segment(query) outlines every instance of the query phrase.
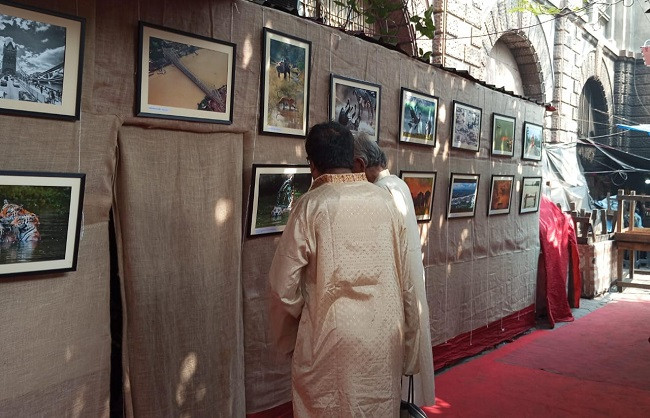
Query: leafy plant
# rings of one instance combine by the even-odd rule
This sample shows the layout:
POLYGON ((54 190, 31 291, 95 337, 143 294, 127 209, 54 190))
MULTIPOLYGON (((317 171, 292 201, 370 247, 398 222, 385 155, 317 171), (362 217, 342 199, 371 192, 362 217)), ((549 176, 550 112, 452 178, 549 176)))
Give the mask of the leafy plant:
MULTIPOLYGON (((583 6, 570 8, 568 7, 561 9, 553 6, 549 6, 538 3, 533 0, 518 0, 517 5, 508 11, 512 13, 523 12, 529 12, 536 16, 543 15, 553 15, 553 16, 561 14, 565 10, 570 10, 574 12, 578 12, 583 10, 589 6, 590 0, 582 0, 583 6)), ((593 3, 596 4, 607 4, 605 3, 593 3)))
MULTIPOLYGON (((433 7, 431 6, 425 10, 423 16, 417 15, 410 17, 410 20, 414 25, 415 30, 424 37, 430 40, 433 40, 435 33, 436 28, 432 17, 433 11, 433 7)), ((424 52, 422 48, 418 48, 418 56, 423 60, 429 62, 432 54, 432 51, 428 51, 424 52)))
MULTIPOLYGON (((405 7, 403 0, 335 0, 334 3, 349 10, 342 28, 346 29, 350 22, 360 16, 362 16, 365 23, 369 25, 376 25, 379 29, 380 40, 392 45, 396 45, 398 41, 397 33, 398 35, 399 25, 390 17, 393 13, 402 9, 405 7)), ((433 7, 428 7, 422 16, 416 15, 410 17, 410 22, 421 36, 432 40, 435 32, 435 25, 433 19, 433 7)), ((423 59, 428 61, 432 51, 424 52, 420 47, 417 54, 423 59)))

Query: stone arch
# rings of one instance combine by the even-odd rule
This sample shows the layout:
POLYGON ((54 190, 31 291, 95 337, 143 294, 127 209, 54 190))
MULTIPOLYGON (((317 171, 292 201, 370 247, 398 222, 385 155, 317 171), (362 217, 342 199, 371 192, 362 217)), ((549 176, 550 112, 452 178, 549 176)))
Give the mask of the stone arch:
POLYGON ((605 93, 606 103, 608 111, 609 133, 613 131, 614 122, 613 121, 613 89, 612 80, 605 60, 603 59, 601 63, 600 75, 599 78, 602 84, 605 93))
MULTIPOLYGON (((484 55, 488 56, 497 41, 501 41, 509 48, 517 63, 522 80, 525 96, 541 102, 550 102, 552 98, 553 81, 552 60, 541 25, 539 18, 527 12, 512 13, 508 12, 509 5, 506 1, 500 0, 487 14, 483 20, 485 23, 479 36, 482 35, 482 46, 484 55)), ((481 78, 485 79, 485 73, 481 78)))
MULTIPOLYGON (((612 83, 610 77, 605 61, 601 59, 599 66, 598 63, 598 55, 596 50, 592 50, 586 55, 580 68, 580 76, 579 80, 580 91, 578 97, 579 119, 585 118, 581 114, 581 110, 585 88, 597 89, 603 98, 602 102, 597 98, 596 105, 599 111, 606 112, 606 116, 601 114, 598 118, 599 122, 606 124, 608 128, 600 133, 605 134, 611 133, 613 124, 613 118, 611 108, 613 97, 612 83)), ((580 135, 588 135, 590 132, 581 132, 585 129, 581 129, 580 135)), ((581 126, 579 120, 578 126, 581 126)))
POLYGON ((598 138, 603 136, 609 134, 609 108, 605 94, 604 86, 598 77, 592 76, 583 84, 578 103, 577 132, 579 137, 594 137, 598 138))

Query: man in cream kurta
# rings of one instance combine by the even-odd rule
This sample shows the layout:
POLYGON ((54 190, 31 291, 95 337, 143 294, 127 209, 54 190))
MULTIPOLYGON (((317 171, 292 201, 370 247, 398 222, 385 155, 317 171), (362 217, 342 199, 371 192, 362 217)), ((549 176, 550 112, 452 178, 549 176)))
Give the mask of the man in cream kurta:
POLYGON ((349 130, 334 122, 315 125, 310 131, 305 145, 314 181, 310 190, 295 203, 275 254, 270 271, 270 317, 271 333, 279 349, 292 354, 292 383, 294 416, 299 417, 397 417, 399 413, 401 376, 418 371, 419 323, 416 298, 407 260, 408 244, 404 223, 389 194, 369 183, 363 173, 352 175, 353 151, 353 138, 349 130))
MULTIPOLYGON (((412 197, 409 188, 403 180, 389 172, 386 168, 387 163, 385 155, 376 142, 370 139, 365 135, 359 135, 355 140, 355 164, 352 171, 359 172, 364 172, 370 182, 389 191, 393 198, 399 212, 403 215, 408 235, 410 272, 412 275, 419 306, 420 318, 420 345, 419 356, 420 372, 414 376, 414 403, 420 406, 432 406, 435 402, 434 370, 430 330, 429 311, 426 294, 425 279, 419 231, 412 197)), ((403 399, 407 398, 408 379, 404 378, 402 383, 403 387, 403 399)))

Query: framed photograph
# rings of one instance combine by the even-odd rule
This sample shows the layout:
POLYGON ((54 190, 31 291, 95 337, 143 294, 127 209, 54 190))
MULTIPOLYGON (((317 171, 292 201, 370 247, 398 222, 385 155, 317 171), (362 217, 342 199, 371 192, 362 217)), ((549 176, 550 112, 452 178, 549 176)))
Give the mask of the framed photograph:
POLYGON ((263 47, 261 87, 261 105, 260 128, 261 132, 266 133, 305 137, 308 129, 311 46, 312 42, 266 28, 263 28, 263 47))
POLYGON ((427 145, 435 147, 436 143, 437 116, 438 110, 438 99, 437 97, 402 88, 401 93, 400 134, 399 141, 427 145))
POLYGON ((454 112, 451 121, 451 147, 454 148, 472 151, 478 151, 481 139, 481 124, 482 110, 477 107, 458 102, 454 100, 454 112))
POLYGON ((57 173, 0 171, 0 203, 3 207, 0 211, 0 277, 76 270, 83 202, 85 179, 85 174, 77 173, 57 173))
POLYGON ((330 119, 338 122, 347 127, 356 135, 357 133, 364 132, 373 140, 378 141, 379 137, 379 122, 381 87, 380 85, 348 78, 332 74, 330 81, 330 105, 329 109, 330 119))
POLYGON ((236 51, 236 45, 231 43, 146 23, 140 21, 139 32, 138 92, 136 115, 141 116, 227 124, 232 123, 233 112, 234 74, 236 51))
POLYGON ((488 215, 508 214, 510 211, 511 202, 514 180, 514 176, 510 175, 493 175, 491 181, 490 196, 489 200, 488 215))
POLYGON ((541 187, 542 181, 541 177, 524 177, 522 180, 522 184, 520 204, 520 213, 524 213, 537 212, 539 208, 539 204, 541 195, 541 187))
POLYGON ((47 117, 77 121, 80 117, 80 105, 84 41, 85 19, 8 3, 0 2, 0 40, 2 44, 2 68, 0 74, 0 112, 10 114, 47 117))
POLYGON ((543 132, 542 126, 524 121, 522 152, 522 159, 540 161, 542 154, 543 132))
POLYGON ((447 218, 473 217, 475 215, 476 201, 480 175, 478 174, 462 174, 452 173, 450 181, 450 187, 449 200, 447 214, 447 218))
POLYGON ((480 108, 468 105, 457 101, 453 101, 453 109, 451 137, 451 148, 475 151, 479 151, 482 114, 482 110, 480 108))
POLYGON ((251 185, 251 198, 252 206, 249 216, 248 236, 252 236, 277 233, 281 233, 284 229, 288 220, 292 208, 301 195, 309 190, 312 180, 309 166, 287 165, 253 165, 253 175, 251 185))
POLYGON ((435 190, 436 172, 401 171, 400 178, 406 183, 409 188, 413 202, 417 221, 426 222, 431 220, 433 198, 435 190))
POLYGON ((495 113, 493 113, 492 124, 492 144, 491 151, 492 155, 509 156, 513 156, 514 152, 515 118, 495 113))

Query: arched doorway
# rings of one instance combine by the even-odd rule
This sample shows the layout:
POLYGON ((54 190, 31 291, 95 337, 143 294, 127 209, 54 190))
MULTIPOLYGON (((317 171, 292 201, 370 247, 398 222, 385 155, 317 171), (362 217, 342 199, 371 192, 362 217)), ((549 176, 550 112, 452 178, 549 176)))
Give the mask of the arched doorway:
POLYGON ((608 111, 608 106, 603 85, 596 77, 590 77, 586 82, 583 88, 580 96, 577 125, 578 125, 578 137, 586 137, 593 138, 598 142, 609 144, 607 135, 610 133, 610 129, 608 111))
POLYGON ((486 81, 498 87, 502 87, 515 93, 541 102, 545 102, 541 65, 533 46, 527 38, 514 32, 507 32, 502 35, 489 52, 486 67, 486 81))
MULTIPOLYGON (((588 138, 597 143, 613 146, 610 127, 607 100, 603 84, 597 76, 591 76, 586 80, 580 95, 576 121, 578 138, 588 138)), ((617 188, 626 180, 628 174, 618 174, 612 171, 613 167, 609 159, 594 147, 579 145, 577 150, 585 175, 590 194, 596 200, 604 199, 607 193, 615 193, 617 188)))

